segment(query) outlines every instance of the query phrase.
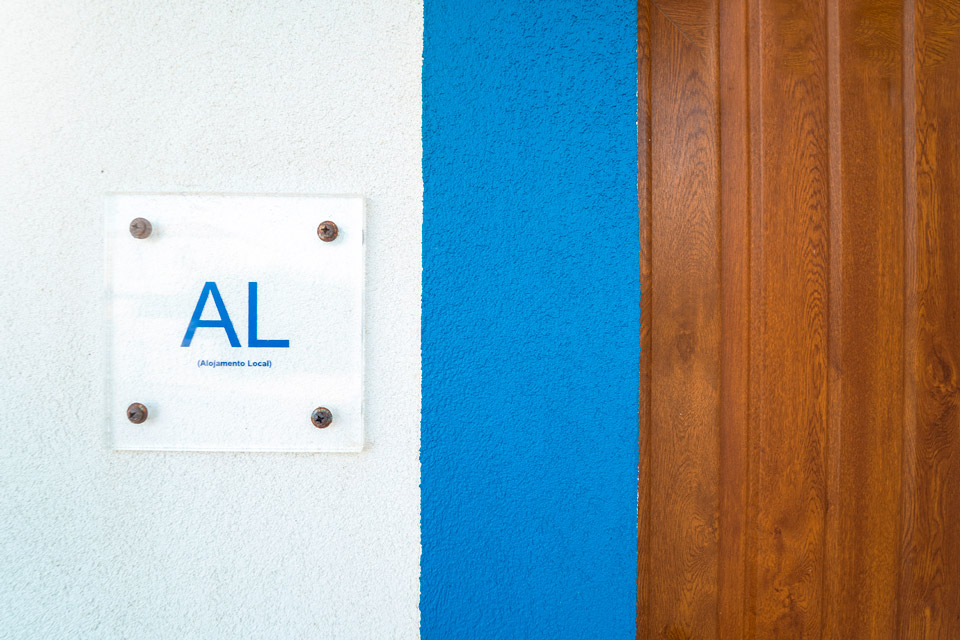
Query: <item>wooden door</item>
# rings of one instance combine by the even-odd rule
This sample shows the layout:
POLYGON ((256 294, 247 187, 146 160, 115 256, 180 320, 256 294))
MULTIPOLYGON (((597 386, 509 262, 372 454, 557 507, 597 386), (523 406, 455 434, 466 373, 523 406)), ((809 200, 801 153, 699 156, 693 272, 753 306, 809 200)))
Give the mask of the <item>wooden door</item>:
POLYGON ((953 0, 639 0, 638 55, 642 313, 638 583, 638 638, 960 638, 960 142, 960 2, 953 0))

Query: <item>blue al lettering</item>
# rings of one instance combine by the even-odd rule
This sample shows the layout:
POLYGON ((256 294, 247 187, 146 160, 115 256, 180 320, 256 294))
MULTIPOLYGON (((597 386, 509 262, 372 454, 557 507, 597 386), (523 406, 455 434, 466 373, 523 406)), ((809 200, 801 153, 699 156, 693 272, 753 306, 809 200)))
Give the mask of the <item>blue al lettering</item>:
MULTIPOLYGON (((206 282, 204 285, 180 347, 190 347, 196 328, 221 328, 225 331, 231 347, 242 347, 219 291, 215 282, 206 282), (212 297, 220 318, 216 320, 202 320, 201 317, 208 297, 212 297)), ((248 338, 249 346, 253 348, 289 348, 289 340, 265 339, 258 339, 257 334, 258 304, 257 299, 258 282, 248 282, 248 338)))

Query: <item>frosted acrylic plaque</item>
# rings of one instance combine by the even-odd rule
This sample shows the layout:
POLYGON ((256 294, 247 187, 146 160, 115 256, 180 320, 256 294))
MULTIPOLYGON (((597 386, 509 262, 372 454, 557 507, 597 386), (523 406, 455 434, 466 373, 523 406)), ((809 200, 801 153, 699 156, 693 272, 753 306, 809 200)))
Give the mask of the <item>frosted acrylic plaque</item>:
POLYGON ((108 330, 108 417, 114 449, 151 450, 353 452, 363 449, 363 361, 364 205, 361 197, 140 194, 118 194, 107 196, 105 222, 107 322, 108 330), (327 408, 329 423, 315 409, 327 408))

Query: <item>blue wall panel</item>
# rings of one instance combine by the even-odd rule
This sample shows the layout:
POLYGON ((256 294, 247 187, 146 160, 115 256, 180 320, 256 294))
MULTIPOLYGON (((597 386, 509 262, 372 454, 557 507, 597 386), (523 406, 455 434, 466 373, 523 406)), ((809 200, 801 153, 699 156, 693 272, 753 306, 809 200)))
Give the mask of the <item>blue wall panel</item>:
POLYGON ((422 346, 423 351, 421 632, 424 638, 625 638, 634 637, 636 584, 636 518, 639 333, 639 302, 636 113, 636 8, 633 2, 491 2, 426 0, 423 81, 423 164, 424 188, 422 346))

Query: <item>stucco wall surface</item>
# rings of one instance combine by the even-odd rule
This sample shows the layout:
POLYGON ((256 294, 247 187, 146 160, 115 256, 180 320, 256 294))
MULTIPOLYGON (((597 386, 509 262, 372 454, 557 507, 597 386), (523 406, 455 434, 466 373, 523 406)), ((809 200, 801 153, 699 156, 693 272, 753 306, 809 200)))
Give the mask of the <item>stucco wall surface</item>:
POLYGON ((635 638, 640 314, 636 117, 636 4, 630 1, 552 0, 548 2, 502 1, 496 2, 426 2, 424 38, 423 105, 424 213, 422 339, 423 348, 421 633, 424 639, 475 638, 635 638))
POLYGON ((0 252, 0 514, 0 638, 416 637, 418 631, 420 338, 421 102, 422 3, 409 0, 171 2, 7 0, 0 4, 0 252), (366 406, 367 449, 360 455, 117 453, 103 445, 102 214, 105 191, 177 191, 271 193, 359 193, 367 197, 366 406))

